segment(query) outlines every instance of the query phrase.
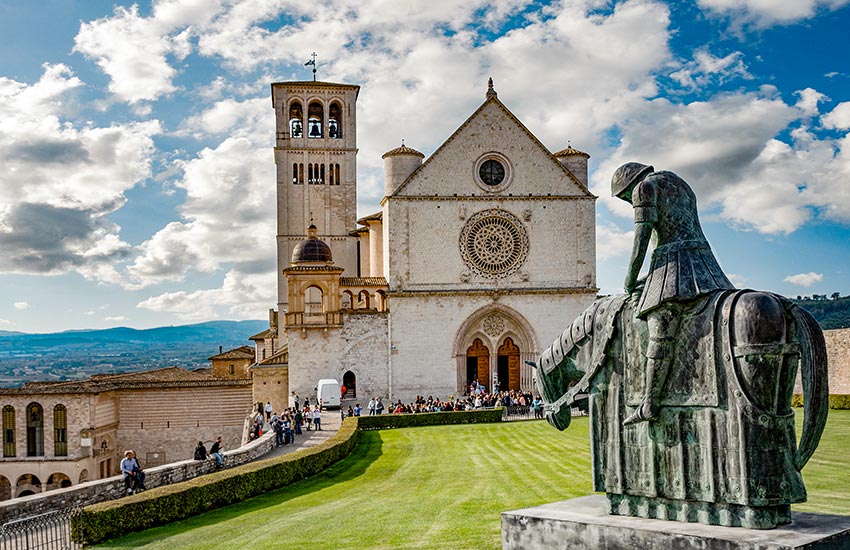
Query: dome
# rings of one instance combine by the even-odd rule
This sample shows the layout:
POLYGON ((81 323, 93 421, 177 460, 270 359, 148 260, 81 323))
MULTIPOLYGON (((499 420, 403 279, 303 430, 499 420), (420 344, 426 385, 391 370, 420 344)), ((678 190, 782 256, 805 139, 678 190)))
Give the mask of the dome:
POLYGON ((317 228, 311 224, 308 229, 308 238, 296 245, 292 252, 291 263, 319 262, 324 263, 333 263, 331 250, 329 246, 317 237, 317 228))
POLYGON ((424 158, 424 154, 412 148, 405 146, 403 142, 401 146, 391 150, 382 155, 382 158, 385 158, 393 156, 406 155, 411 155, 416 156, 420 158, 424 158))
POLYGON ((577 155, 582 156, 589 159, 590 155, 589 154, 574 148, 569 144, 567 148, 557 152, 553 154, 556 157, 572 156, 577 155))

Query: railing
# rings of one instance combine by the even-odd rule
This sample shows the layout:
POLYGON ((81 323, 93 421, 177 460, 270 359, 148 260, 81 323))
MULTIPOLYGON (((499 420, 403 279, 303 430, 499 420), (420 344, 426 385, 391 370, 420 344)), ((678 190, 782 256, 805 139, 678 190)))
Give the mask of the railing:
MULTIPOLYGON (((527 405, 523 406, 517 405, 503 406, 503 421, 541 419, 545 418, 545 414, 541 408, 540 414, 536 414, 532 407, 527 405)), ((587 416, 587 405, 586 396, 578 396, 585 399, 577 401, 576 406, 571 407, 571 416, 587 416)))
POLYGON ((9 522, 0 527, 0 549, 5 550, 74 550, 83 547, 71 540, 70 527, 70 517, 80 511, 74 508, 67 508, 9 522))

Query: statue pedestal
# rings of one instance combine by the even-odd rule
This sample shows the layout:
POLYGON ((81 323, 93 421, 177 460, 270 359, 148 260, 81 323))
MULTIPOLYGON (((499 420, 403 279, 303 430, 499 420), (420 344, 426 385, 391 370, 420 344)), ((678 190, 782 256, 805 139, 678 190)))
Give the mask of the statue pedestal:
POLYGON ((761 530, 608 515, 606 496, 592 495, 530 508, 501 513, 502 550, 604 549, 609 550, 668 550, 672 548, 684 550, 790 550, 795 549, 818 550, 850 549, 850 516, 829 515, 799 512, 792 513, 792 523, 775 529, 761 530))

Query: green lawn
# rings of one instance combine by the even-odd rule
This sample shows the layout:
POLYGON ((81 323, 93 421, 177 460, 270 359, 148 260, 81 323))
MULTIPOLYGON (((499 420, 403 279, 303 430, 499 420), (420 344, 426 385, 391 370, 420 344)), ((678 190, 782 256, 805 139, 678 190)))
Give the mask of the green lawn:
MULTIPOLYGON (((390 548, 395 549, 500 548, 500 512, 591 493, 587 418, 578 418, 566 432, 558 432, 543 422, 432 427, 366 432, 350 457, 320 475, 254 499, 184 521, 132 535, 102 546, 110 548, 192 549, 197 548, 248 548, 337 549, 390 548)), ((810 501, 794 509, 850 514, 850 411, 832 411, 822 444, 804 472, 810 501)))

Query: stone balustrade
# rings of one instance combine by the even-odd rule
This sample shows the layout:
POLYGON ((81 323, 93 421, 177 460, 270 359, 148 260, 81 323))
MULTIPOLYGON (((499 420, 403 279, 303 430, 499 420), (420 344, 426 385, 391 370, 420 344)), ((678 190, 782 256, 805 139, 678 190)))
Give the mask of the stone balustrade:
MULTIPOLYGON (((10 521, 64 508, 77 508, 103 501, 122 497, 126 495, 123 477, 121 475, 82 483, 69 487, 0 502, 0 524, 10 521)), ((211 458, 203 461, 185 460, 145 469, 146 478, 145 484, 148 489, 180 482, 211 472, 215 469, 215 460, 211 458)), ((270 452, 275 445, 274 432, 270 431, 259 438, 240 447, 223 453, 226 467, 233 467, 249 462, 270 452)))

